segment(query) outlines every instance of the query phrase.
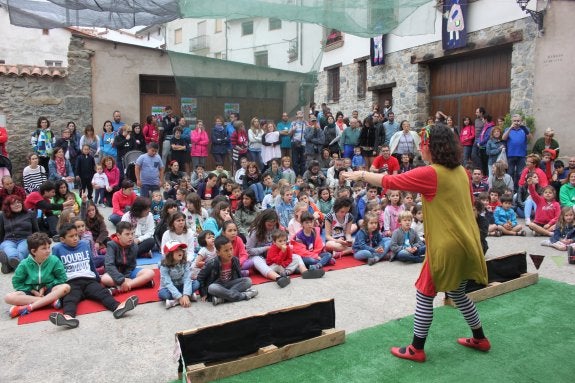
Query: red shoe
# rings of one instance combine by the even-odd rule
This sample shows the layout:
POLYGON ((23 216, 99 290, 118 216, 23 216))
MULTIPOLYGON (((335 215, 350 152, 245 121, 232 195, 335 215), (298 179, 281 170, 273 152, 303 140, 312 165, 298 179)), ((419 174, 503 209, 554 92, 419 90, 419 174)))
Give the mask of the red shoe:
POLYGON ((31 305, 23 305, 21 306, 12 306, 9 310, 9 314, 11 318, 15 318, 21 316, 26 315, 33 311, 31 305))
POLYGON ((489 340, 486 338, 481 339, 469 338, 460 338, 456 341, 461 345, 471 348, 486 352, 490 350, 491 346, 489 340))
POLYGON ((416 349, 410 344, 409 346, 405 347, 391 347, 391 353, 395 356, 399 358, 411 360, 418 362, 425 362, 426 358, 426 354, 425 354, 424 350, 420 350, 416 349))

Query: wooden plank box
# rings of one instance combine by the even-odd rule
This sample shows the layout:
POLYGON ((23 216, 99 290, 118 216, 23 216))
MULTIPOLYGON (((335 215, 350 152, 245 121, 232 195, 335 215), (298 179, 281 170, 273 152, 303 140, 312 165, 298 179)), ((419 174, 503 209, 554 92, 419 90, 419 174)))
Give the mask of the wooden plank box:
MULTIPOLYGON (((478 285, 470 281, 468 284, 467 293, 468 297, 475 302, 481 301, 519 289, 532 285, 538 282, 538 273, 527 273, 526 251, 507 255, 500 257, 491 259, 487 261, 488 278, 489 282, 487 286, 478 285)), ((443 304, 455 307, 454 303, 451 299, 446 297, 443 304)))
POLYGON ((345 332, 335 330, 335 313, 334 300, 330 299, 269 312, 219 324, 176 333, 176 337, 179 345, 187 380, 191 382, 204 382, 229 376, 339 344, 345 342, 345 332))

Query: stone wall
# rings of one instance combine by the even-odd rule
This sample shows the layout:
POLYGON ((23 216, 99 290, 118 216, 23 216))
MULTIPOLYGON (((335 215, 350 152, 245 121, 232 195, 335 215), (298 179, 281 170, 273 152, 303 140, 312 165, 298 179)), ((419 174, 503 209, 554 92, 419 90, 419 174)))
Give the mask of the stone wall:
POLYGON ((30 137, 37 125, 38 116, 44 116, 48 118, 56 137, 60 137, 62 130, 68 121, 74 121, 81 132, 86 124, 92 124, 92 86, 91 51, 84 49, 81 39, 72 36, 69 47, 67 75, 63 78, 53 77, 9 76, 4 75, 0 76, 0 113, 5 114, 7 119, 7 129, 9 137, 7 149, 13 166, 13 175, 17 182, 21 180, 22 170, 27 164, 26 155, 31 152, 30 137))
MULTIPOLYGON (((427 64, 411 64, 411 56, 431 59, 443 56, 441 41, 419 46, 391 53, 385 56, 386 65, 371 67, 368 62, 367 87, 396 82, 392 95, 396 120, 408 120, 415 126, 423 126, 427 116, 431 115, 430 84, 430 72, 427 64)), ((538 29, 529 17, 498 25, 468 34, 468 47, 484 47, 500 43, 502 36, 507 36, 519 30, 522 34, 522 41, 513 43, 511 79, 511 97, 510 110, 515 111, 521 110, 527 115, 533 115, 533 80, 535 69, 535 46, 538 29)), ((318 77, 318 83, 315 89, 314 99, 318 105, 325 101, 333 112, 342 110, 346 115, 350 115, 352 110, 358 110, 360 116, 366 116, 370 111, 371 105, 376 99, 376 95, 369 91, 364 99, 358 99, 356 90, 358 65, 356 63, 340 67, 340 100, 336 103, 327 101, 327 71, 322 71, 318 77)))

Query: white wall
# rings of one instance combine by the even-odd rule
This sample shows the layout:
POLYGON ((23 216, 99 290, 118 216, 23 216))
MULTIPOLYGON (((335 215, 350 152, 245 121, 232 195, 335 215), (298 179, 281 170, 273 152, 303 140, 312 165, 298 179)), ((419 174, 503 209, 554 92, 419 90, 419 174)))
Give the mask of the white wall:
POLYGON ((0 7, 0 59, 5 61, 7 65, 13 64, 14 65, 18 64, 38 66, 45 66, 45 60, 62 61, 62 67, 68 67, 67 55, 69 43, 71 35, 70 31, 63 29, 50 29, 47 35, 43 35, 42 29, 37 29, 18 27, 10 24, 8 12, 2 7, 0 7))
MULTIPOLYGON (((523 18, 528 16, 520 9, 515 0, 479 0, 469 4, 468 9, 468 32, 473 32, 496 25, 523 18)), ((386 40, 385 53, 400 51, 405 49, 430 43, 440 41, 442 37, 441 33, 442 21, 440 13, 434 6, 437 1, 431 1, 423 6, 428 12, 436 12, 434 33, 409 36, 400 36, 391 31, 386 40)), ((354 59, 369 55, 369 39, 346 34, 344 45, 340 48, 324 53, 321 68, 341 63, 345 65, 352 63, 354 59)), ((402 31, 406 29, 404 24, 417 23, 412 14, 397 28, 402 31)))
POLYGON ((166 24, 166 44, 168 50, 189 54, 195 52, 190 52, 190 39, 198 36, 197 26, 199 22, 206 21, 206 34, 208 37, 209 51, 201 56, 215 57, 216 53, 225 53, 225 21, 222 21, 222 27, 220 32, 215 33, 216 19, 200 19, 186 18, 172 21, 166 24), (182 28, 182 42, 179 44, 175 44, 175 30, 180 28, 182 28))

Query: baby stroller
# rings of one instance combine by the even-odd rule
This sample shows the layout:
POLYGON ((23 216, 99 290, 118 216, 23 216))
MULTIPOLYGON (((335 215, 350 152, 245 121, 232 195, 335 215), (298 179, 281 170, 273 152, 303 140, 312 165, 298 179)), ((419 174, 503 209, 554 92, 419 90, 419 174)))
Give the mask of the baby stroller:
POLYGON ((0 178, 4 176, 10 176, 12 172, 12 165, 11 161, 8 157, 1 155, 0 156, 0 178))
POLYGON ((124 165, 124 170, 125 178, 130 180, 135 183, 136 182, 135 169, 135 165, 136 161, 140 155, 145 154, 138 150, 133 150, 128 152, 124 156, 122 160, 124 165))

